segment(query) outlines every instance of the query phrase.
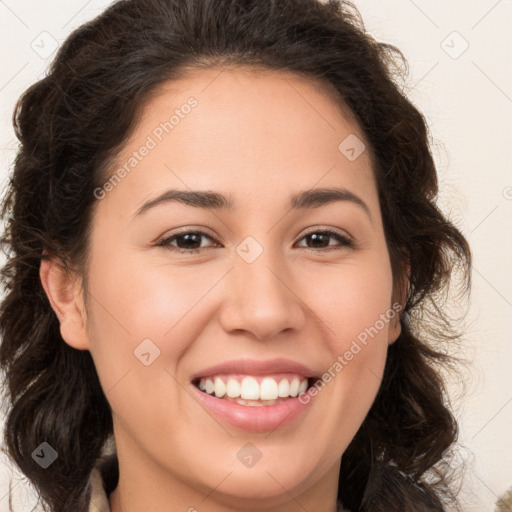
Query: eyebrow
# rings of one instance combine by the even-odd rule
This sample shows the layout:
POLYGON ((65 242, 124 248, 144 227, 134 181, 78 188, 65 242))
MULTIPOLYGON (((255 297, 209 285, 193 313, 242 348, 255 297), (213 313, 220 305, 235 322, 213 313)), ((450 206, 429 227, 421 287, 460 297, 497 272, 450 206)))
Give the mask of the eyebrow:
MULTIPOLYGON (((231 210, 234 206, 234 201, 232 196, 206 190, 204 191, 195 191, 174 189, 170 189, 155 198, 144 203, 136 212, 134 217, 139 216, 151 209, 162 204, 172 202, 178 202, 189 206, 211 210, 231 210)), ((372 216, 369 208, 365 202, 358 196, 352 192, 344 188, 328 187, 330 188, 318 188, 306 190, 294 195, 290 198, 289 209, 294 210, 316 208, 333 202, 342 201, 347 201, 357 205, 362 208, 371 220, 372 216)))

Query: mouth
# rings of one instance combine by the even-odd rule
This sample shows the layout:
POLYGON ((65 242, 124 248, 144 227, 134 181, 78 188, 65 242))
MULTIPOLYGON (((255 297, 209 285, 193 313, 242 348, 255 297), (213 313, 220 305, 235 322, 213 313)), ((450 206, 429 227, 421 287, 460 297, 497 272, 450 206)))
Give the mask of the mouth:
POLYGON ((308 391, 320 378, 313 376, 308 377, 297 373, 279 373, 281 374, 263 375, 235 374, 216 374, 193 379, 192 384, 201 392, 217 399, 248 407, 263 407, 274 406, 295 399, 308 391))
POLYGON ((313 415, 316 408, 317 394, 307 394, 309 389, 321 378, 320 368, 308 367, 296 361, 280 358, 263 360, 243 358, 223 362, 202 370, 190 376, 190 385, 193 393, 206 411, 219 422, 241 429, 260 432, 285 428, 297 427, 300 418, 313 415))

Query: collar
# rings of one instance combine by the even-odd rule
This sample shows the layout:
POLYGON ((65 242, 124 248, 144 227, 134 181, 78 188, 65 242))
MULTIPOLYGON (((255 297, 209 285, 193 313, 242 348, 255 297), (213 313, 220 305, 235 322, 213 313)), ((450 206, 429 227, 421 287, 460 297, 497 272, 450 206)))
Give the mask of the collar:
POLYGON ((89 480, 89 484, 91 492, 89 506, 88 512, 111 512, 110 506, 106 491, 104 487, 103 478, 99 467, 95 466, 91 472, 89 480))

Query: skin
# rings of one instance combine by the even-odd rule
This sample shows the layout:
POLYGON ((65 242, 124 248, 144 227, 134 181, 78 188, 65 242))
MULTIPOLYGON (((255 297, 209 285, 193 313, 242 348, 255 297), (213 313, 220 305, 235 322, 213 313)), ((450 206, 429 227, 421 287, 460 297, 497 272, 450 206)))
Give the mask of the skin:
POLYGON ((169 511, 291 511, 308 510, 335 512, 340 459, 367 414, 380 385, 388 347, 400 333, 400 322, 392 320, 317 394, 300 420, 270 432, 250 432, 227 425, 212 417, 187 390, 192 373, 224 361, 246 357, 260 360, 281 357, 304 363, 322 374, 344 353, 363 330, 373 325, 394 303, 393 281, 369 150, 351 162, 337 147, 351 133, 365 140, 356 123, 324 87, 291 74, 238 68, 202 70, 162 87, 145 106, 137 126, 116 162, 122 166, 162 121, 194 95, 199 103, 118 185, 97 201, 90 243, 87 298, 84 304, 80 278, 63 272, 57 261, 41 262, 41 281, 60 322, 62 338, 73 348, 90 351, 112 411, 120 471, 120 483, 110 497, 112 512, 169 511), (164 203, 133 219, 138 207, 170 188, 210 190, 232 195, 236 207, 231 211, 210 211, 174 202, 164 203), (344 187, 365 201, 371 217, 353 201, 337 201, 315 208, 293 211, 288 208, 289 196, 300 191, 322 187, 344 187), (196 238, 203 248, 200 253, 180 254, 191 244, 177 238, 167 248, 156 243, 185 227, 206 232, 211 237, 196 238), (147 367, 134 356, 134 349, 147 337, 160 349, 160 355, 147 367), (252 264, 237 255, 236 247, 250 235, 264 250, 252 264), (306 232, 330 229, 355 240, 349 247, 331 237, 316 245, 306 232), (250 469, 237 459, 237 452, 250 441, 263 455, 250 469))

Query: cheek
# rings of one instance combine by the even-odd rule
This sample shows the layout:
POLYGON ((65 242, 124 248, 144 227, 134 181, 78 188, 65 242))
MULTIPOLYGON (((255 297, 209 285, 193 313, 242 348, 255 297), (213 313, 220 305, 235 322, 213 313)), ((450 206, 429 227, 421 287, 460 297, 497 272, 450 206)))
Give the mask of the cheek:
POLYGON ((392 279, 390 267, 387 258, 383 256, 372 263, 368 262, 363 264, 355 261, 351 264, 342 265, 318 271, 314 275, 310 272, 310 281, 316 284, 310 289, 308 302, 319 318, 326 325, 331 352, 338 354, 348 350, 355 339, 363 343, 369 339, 382 340, 387 340, 389 321, 382 321, 388 316, 394 314, 391 306, 392 286, 392 279))
POLYGON ((97 329, 101 329, 101 337, 110 340, 112 345, 129 345, 132 349, 145 338, 150 338, 162 351, 167 347, 178 352, 184 347, 180 343, 191 337, 194 327, 187 324, 189 320, 194 314, 200 300, 207 294, 215 280, 211 278, 215 273, 194 270, 190 267, 148 263, 136 257, 124 256, 122 265, 118 263, 121 259, 106 255, 103 259, 98 256, 95 264, 91 262, 91 289, 96 297, 93 322, 97 329), (186 325, 188 336, 177 336, 186 325))
POLYGON ((102 387, 116 419, 136 438, 143 437, 149 432, 169 430, 174 425, 172 412, 180 409, 180 386, 174 378, 176 367, 191 341, 198 334, 189 319, 193 316, 194 305, 208 289, 208 283, 192 283, 186 279, 186 273, 175 271, 171 280, 170 271, 161 266, 156 267, 145 265, 125 255, 122 260, 105 254, 100 258, 98 254, 90 264, 90 288, 93 295, 91 313, 88 324, 91 341, 91 351, 102 387))
POLYGON ((120 418, 131 418, 129 422, 135 430, 145 425, 145 418, 151 417, 168 426, 172 420, 171 411, 181 409, 180 398, 182 389, 174 377, 177 373, 181 359, 201 333, 211 317, 211 296, 209 292, 225 271, 204 266, 202 271, 191 267, 161 264, 151 264, 125 254, 122 259, 105 253, 96 254, 90 265, 90 288, 94 297, 92 301, 92 314, 89 319, 91 351, 102 386, 114 412, 120 418), (159 397, 165 397, 166 408, 155 415, 155 409, 159 404, 159 397))
POLYGON ((331 418, 331 434, 341 438, 338 446, 345 446, 361 425, 379 389, 384 369, 388 345, 388 331, 396 313, 391 304, 392 288, 392 279, 391 272, 386 257, 371 265, 360 266, 356 263, 336 270, 331 268, 326 276, 315 274, 316 293, 310 293, 309 303, 318 315, 323 325, 324 342, 329 354, 329 361, 321 382, 317 386, 319 396, 330 395, 328 400, 318 401, 323 404, 323 416, 331 418), (346 428, 343 432, 338 428, 340 420, 346 428))

